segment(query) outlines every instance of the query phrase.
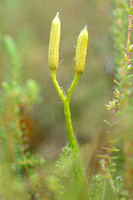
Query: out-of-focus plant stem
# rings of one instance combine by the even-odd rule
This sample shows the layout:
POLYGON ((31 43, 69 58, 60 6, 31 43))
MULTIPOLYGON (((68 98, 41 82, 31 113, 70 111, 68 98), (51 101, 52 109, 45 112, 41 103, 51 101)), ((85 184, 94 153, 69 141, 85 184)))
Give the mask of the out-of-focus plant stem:
MULTIPOLYGON (((116 97, 116 99, 115 99, 107 105, 107 109, 110 110, 111 110, 112 116, 112 118, 110 124, 109 122, 110 126, 108 133, 109 137, 112 134, 115 124, 116 119, 118 115, 122 105, 121 104, 121 98, 124 93, 125 89, 124 82, 127 75, 127 70, 129 63, 129 59, 130 53, 127 52, 128 57, 127 62, 127 67, 125 61, 122 56, 123 52, 122 48, 125 37, 124 38, 123 21, 123 12, 122 14, 124 2, 123 0, 119 0, 119 2, 116 2, 116 7, 115 16, 116 18, 114 30, 114 41, 116 52, 116 56, 115 60, 116 64, 116 72, 115 74, 118 79, 120 79, 119 88, 119 90, 116 90, 114 93, 116 97)), ((110 139, 109 138, 104 163, 104 178, 102 196, 102 200, 106 199, 105 198, 106 186, 107 178, 109 178, 112 188, 113 190, 114 188, 114 183, 113 183, 111 175, 109 171, 109 165, 111 161, 110 159, 111 157, 111 153, 112 143, 110 139)), ((132 17, 129 17, 129 22, 128 35, 127 44, 130 40, 130 35, 131 29, 130 31, 131 21, 132 17)), ((130 10, 131 9, 133 5, 133 1, 132 1, 130 6, 130 10)))
MULTIPOLYGON (((125 173, 127 185, 128 185, 128 189, 132 185, 131 174, 132 173, 131 170, 131 156, 132 152, 130 152, 131 150, 131 141, 128 141, 130 140, 126 138, 124 146, 125 155, 125 159, 126 173, 125 173)), ((129 42, 130 45, 131 33, 132 29, 131 28, 133 16, 130 13, 129 16, 129 22, 128 27, 127 42, 127 47, 129 42)), ((130 62, 130 52, 127 48, 127 53, 126 51, 127 57, 127 69, 129 68, 130 62)), ((130 12, 133 7, 133 0, 130 0, 130 12)), ((125 106, 127 106, 128 102, 126 102, 125 106)))

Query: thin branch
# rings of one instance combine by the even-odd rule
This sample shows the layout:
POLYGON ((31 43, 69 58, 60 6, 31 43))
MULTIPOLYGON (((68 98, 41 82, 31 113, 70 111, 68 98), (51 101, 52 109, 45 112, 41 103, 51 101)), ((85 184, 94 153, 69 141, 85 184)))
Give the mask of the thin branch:
MULTIPOLYGON (((131 28, 133 16, 131 15, 129 15, 129 22, 128 29, 127 42, 128 45, 128 42, 130 42, 131 32, 131 28)), ((127 68, 129 66, 130 52, 127 51, 127 68)), ((130 12, 133 7, 133 0, 130 0, 130 12)))
POLYGON ((65 97, 61 88, 59 85, 59 84, 56 77, 56 72, 52 70, 51 71, 51 77, 57 91, 57 92, 60 97, 63 103, 64 99, 64 97, 65 97))
POLYGON ((70 98, 73 91, 77 84, 80 77, 80 75, 76 73, 75 72, 75 76, 73 81, 68 91, 66 99, 67 98, 69 102, 70 100, 70 98))

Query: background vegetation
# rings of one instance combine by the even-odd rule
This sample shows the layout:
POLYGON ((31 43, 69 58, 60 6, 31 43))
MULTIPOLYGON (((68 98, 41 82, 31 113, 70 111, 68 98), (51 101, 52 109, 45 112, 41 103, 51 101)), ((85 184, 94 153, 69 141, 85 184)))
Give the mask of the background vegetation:
MULTIPOLYGON (((13 0, 9 1, 3 0, 0 4, 1 11, 0 16, 1 20, 0 25, 2 34, 11 35, 17 44, 23 65, 22 75, 23 81, 32 78, 37 81, 41 88, 41 94, 42 100, 41 104, 35 106, 33 110, 26 116, 30 119, 31 141, 33 148, 41 149, 41 152, 48 158, 54 158, 60 150, 60 147, 66 143, 66 130, 62 108, 60 104, 60 100, 57 95, 51 81, 48 65, 47 54, 51 21, 57 12, 60 11, 62 23, 62 32, 60 48, 60 60, 63 60, 57 73, 58 79, 63 88, 67 90, 68 87, 73 77, 73 61, 75 53, 75 48, 77 37, 81 29, 87 24, 89 33, 89 39, 87 60, 84 74, 81 79, 77 89, 78 90, 73 93, 71 106, 74 128, 78 139, 81 144, 89 144, 98 137, 104 134, 103 119, 107 114, 105 106, 109 99, 112 91, 114 59, 112 54, 113 46, 112 30, 113 6, 114 6, 112 1, 105 1, 100 2, 96 0, 94 1, 73 1, 45 1, 41 0, 37 1, 19 1, 13 0)), ((7 70, 7 65, 4 53, 1 46, 1 72, 0 76, 2 81, 5 77, 7 70)))
MULTIPOLYGON (((53 0, 9 0, 2 0, 0 3, 0 28, 1 38, 4 35, 10 35, 14 40, 18 48, 22 62, 21 77, 23 86, 27 80, 32 79, 37 82, 41 89, 40 93, 41 99, 38 104, 34 104, 31 110, 25 108, 26 127, 28 130, 28 137, 30 144, 30 152, 39 154, 47 161, 41 173, 45 174, 59 156, 62 147, 66 145, 67 137, 66 125, 61 102, 56 92, 51 80, 47 57, 49 37, 51 22, 56 13, 59 11, 61 16, 62 28, 60 50, 60 60, 64 59, 60 64, 57 73, 58 81, 65 91, 68 89, 74 75, 74 62, 75 48, 77 37, 82 29, 87 23, 89 35, 88 50, 85 70, 77 86, 72 95, 71 104, 71 110, 74 130, 81 149, 81 152, 87 175, 88 176, 97 174, 101 168, 98 162, 99 160, 97 156, 103 154, 102 147, 107 145, 107 132, 108 127, 103 121, 103 119, 111 119, 110 112, 107 112, 105 105, 108 101, 113 99, 115 64, 115 59, 113 38, 114 36, 112 32, 115 20, 114 14, 115 4, 113 0, 53 0)), ((124 135, 127 130, 122 132, 115 130, 112 140, 119 139, 116 145, 120 150, 115 175, 121 176, 126 180, 126 173, 125 156, 123 148, 124 135)), ((0 82, 5 81, 6 74, 8 73, 8 64, 3 44, 1 39, 0 45, 0 82)), ((132 174, 132 165, 129 173, 132 174)), ((129 119, 132 121, 132 114, 129 119)), ((127 24, 128 22, 128 13, 127 15, 127 24)), ((128 128, 131 128, 131 122, 128 128)), ((23 189, 20 185, 21 189, 23 193, 23 189)), ((127 26, 125 25, 126 31, 127 26)))

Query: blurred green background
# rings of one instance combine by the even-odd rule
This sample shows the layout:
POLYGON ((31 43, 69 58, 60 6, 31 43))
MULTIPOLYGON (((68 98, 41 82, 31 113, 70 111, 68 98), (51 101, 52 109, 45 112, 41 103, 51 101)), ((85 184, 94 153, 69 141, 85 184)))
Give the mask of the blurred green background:
MULTIPOLYGON (((81 146, 82 146, 83 154, 88 160, 97 155, 100 154, 100 150, 103 145, 107 128, 102 119, 109 119, 109 114, 106 110, 105 104, 110 100, 112 100, 113 90, 114 66, 112 26, 113 26, 113 10, 114 4, 112 0, 27 0, 0 0, 0 29, 1 35, 10 35, 15 40, 23 63, 22 76, 23 84, 28 79, 35 79, 41 88, 41 93, 40 93, 42 100, 40 104, 34 106, 34 109, 30 112, 26 112, 27 121, 30 132, 29 138, 31 145, 31 150, 39 152, 48 160, 53 160, 60 151, 61 147, 65 145, 67 140, 67 135, 62 103, 58 95, 51 80, 47 57, 50 28, 52 20, 58 11, 59 12, 62 25, 61 30, 60 57, 61 62, 57 71, 57 77, 60 84, 66 93, 74 76, 74 64, 75 48, 78 35, 87 23, 89 35, 88 51, 85 70, 79 81, 79 82, 72 95, 71 104, 71 108, 73 125, 76 136, 81 146)), ((0 52, 0 82, 4 81, 8 70, 8 66, 1 41, 0 52)))

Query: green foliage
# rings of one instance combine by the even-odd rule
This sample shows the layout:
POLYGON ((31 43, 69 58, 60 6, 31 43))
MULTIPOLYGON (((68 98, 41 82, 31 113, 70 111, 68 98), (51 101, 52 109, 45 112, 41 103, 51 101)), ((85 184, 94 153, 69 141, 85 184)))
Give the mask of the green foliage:
POLYGON ((40 103, 41 99, 40 98, 40 89, 37 84, 34 80, 28 80, 26 84, 26 87, 24 88, 25 90, 25 95, 24 99, 25 98, 24 100, 30 108, 31 105, 31 108, 33 103, 35 103, 33 102, 40 103))
POLYGON ((72 165, 73 155, 71 147, 65 146, 66 147, 62 148, 62 154, 61 154, 59 159, 56 163, 56 173, 58 177, 59 175, 59 179, 61 177, 69 177, 70 169, 71 171, 72 165))
MULTIPOLYGON (((130 25, 132 21, 131 19, 132 11, 132 1, 130 5, 130 9, 126 6, 127 11, 128 9, 129 15, 129 24, 127 36, 127 41, 126 48, 124 48, 125 43, 126 39, 126 33, 125 31, 127 28, 125 8, 125 1, 115 1, 115 3, 116 9, 114 13, 115 19, 113 33, 114 31, 115 58, 116 70, 115 75, 118 81, 115 80, 116 85, 117 84, 116 88, 114 92, 115 98, 106 105, 107 109, 107 110, 111 111, 111 121, 104 120, 105 123, 108 124, 109 128, 108 135, 109 139, 108 140, 108 144, 107 148, 103 148, 107 151, 105 155, 98 156, 102 158, 100 162, 101 165, 103 170, 104 174, 102 175, 104 183, 103 182, 102 199, 106 198, 105 197, 105 195, 107 188, 107 180, 109 180, 113 192, 117 190, 117 186, 118 186, 116 183, 118 178, 115 179, 115 184, 112 177, 112 173, 116 170, 115 163, 112 161, 119 158, 116 156, 112 156, 112 153, 116 152, 120 151, 119 150, 113 147, 112 149, 112 144, 113 142, 111 141, 112 135, 120 124, 123 124, 121 116, 124 114, 124 120, 128 110, 131 110, 130 103, 131 96, 133 91, 132 88, 132 82, 131 78, 132 76, 131 71, 132 67, 130 64, 130 53, 132 49, 132 45, 130 43, 130 35, 131 29, 130 25)), ((123 193, 121 196, 123 200, 126 197, 122 197, 123 193)), ((126 125, 128 127, 132 127, 127 125, 126 125)))
POLYGON ((3 38, 5 48, 7 55, 9 66, 9 73, 7 77, 7 81, 3 82, 2 87, 3 85, 3 90, 1 93, 0 100, 1 98, 0 107, 1 110, 0 115, 1 120, 0 123, 0 129, 1 145, 2 143, 1 150, 3 153, 1 157, 1 164, 6 163, 12 169, 22 174, 27 178, 33 171, 35 167, 40 165, 44 162, 42 158, 31 155, 28 150, 29 146, 28 145, 27 138, 28 130, 26 126, 25 112, 38 100, 39 90, 40 90, 37 84, 32 80, 28 80, 26 87, 23 87, 21 83, 21 63, 16 46, 12 39, 8 35, 3 38))
POLYGON ((31 199, 30 198, 30 194, 27 192, 26 187, 24 183, 20 177, 16 176, 15 175, 15 174, 11 172, 7 166, 3 165, 1 165, 0 174, 0 180, 1 178, 0 185, 1 188, 0 193, 0 199, 8 200, 9 199, 27 200, 31 199))
POLYGON ((89 196, 88 191, 88 187, 86 178, 85 178, 83 166, 80 160, 79 161, 79 156, 78 152, 75 153, 70 147, 66 146, 62 149, 62 154, 61 154, 59 159, 56 163, 54 172, 53 176, 52 176, 48 179, 49 183, 49 189, 53 191, 54 191, 56 198, 54 199, 68 199, 68 195, 71 194, 69 197, 71 199, 80 199, 81 195, 82 197, 82 199, 88 199, 89 196))
POLYGON ((117 176, 114 180, 114 185, 115 189, 114 192, 117 198, 117 199, 122 200, 126 200, 127 198, 127 192, 128 191, 124 190, 123 185, 124 187, 124 180, 119 176, 117 176))
MULTIPOLYGON (((133 25, 130 26, 128 30, 128 40, 125 46, 127 23, 127 18, 125 10, 125 0, 121 1, 116 0, 115 3, 116 9, 114 13, 115 22, 113 31, 114 35, 115 57, 115 82, 114 99, 106 106, 111 114, 111 121, 103 120, 109 127, 108 132, 108 142, 107 147, 104 147, 105 153, 99 156, 102 172, 95 174, 91 177, 87 177, 86 173, 87 169, 84 168, 85 165, 81 159, 81 155, 77 141, 74 135, 71 118, 70 105, 69 107, 71 95, 78 82, 80 76, 84 68, 88 35, 86 27, 80 36, 85 32, 85 41, 83 43, 86 49, 82 49, 82 42, 80 42, 78 56, 82 70, 75 70, 75 77, 66 95, 58 83, 55 71, 58 67, 59 52, 58 51, 59 43, 56 50, 55 46, 52 50, 53 54, 49 59, 56 59, 51 61, 52 65, 56 65, 54 68, 50 66, 52 80, 59 95, 63 103, 66 120, 66 124, 68 132, 69 145, 62 148, 61 153, 52 170, 49 175, 46 173, 48 169, 44 170, 39 167, 44 163, 44 159, 39 156, 32 155, 29 151, 28 138, 28 129, 26 125, 25 112, 33 108, 33 103, 39 103, 40 99, 39 95, 40 89, 35 81, 29 79, 24 87, 21 82, 22 66, 18 51, 12 39, 8 35, 3 38, 5 50, 7 55, 9 66, 9 73, 6 81, 2 83, 2 90, 0 96, 0 150, 1 154, 0 159, 0 198, 4 200, 8 199, 33 200, 42 200, 46 199, 53 200, 106 200, 104 199, 113 200, 117 199, 120 200, 132 199, 128 183, 126 187, 123 179, 119 176, 119 172, 117 169, 116 163, 119 158, 117 155, 119 149, 115 147, 114 143, 112 139, 114 134, 122 129, 127 133, 131 132, 133 103, 132 94, 132 79, 133 75, 132 72, 133 66, 131 65, 133 60, 129 57, 133 50, 133 46, 130 41, 130 32, 133 27, 133 25), (37 170, 38 166, 40 170, 40 175, 37 170), (58 54, 54 57, 56 52, 58 54)), ((132 146, 131 143, 127 143, 125 157, 127 164, 128 179, 132 173, 129 169, 130 167, 132 171, 132 146)), ((126 4, 126 9, 129 15, 129 21, 133 13, 133 8, 129 8, 126 4)), ((56 37, 53 35, 51 40, 53 44, 56 37)), ((130 138, 132 141, 132 135, 129 133, 130 138)), ((58 33, 60 29, 56 31, 58 33)), ((57 14, 58 19, 60 20, 57 14)))
POLYGON ((114 156, 114 152, 115 153, 120 151, 114 147, 111 147, 113 142, 112 143, 110 140, 109 145, 110 146, 102 148, 106 151, 106 154, 104 155, 100 155, 97 157, 101 158, 100 162, 99 162, 101 165, 104 172, 105 174, 106 172, 106 178, 110 178, 112 173, 113 172, 115 171, 115 167, 116 165, 114 161, 119 158, 117 157, 119 156, 114 156))
POLYGON ((92 176, 92 180, 90 184, 91 185, 90 190, 90 200, 97 200, 95 199, 100 200, 101 198, 102 192, 103 182, 101 177, 97 175, 96 174, 93 178, 92 176))
POLYGON ((116 0, 114 1, 115 3, 114 20, 113 34, 114 36, 113 38, 114 42, 114 46, 115 50, 114 54, 115 58, 115 72, 116 70, 115 76, 118 81, 121 79, 121 75, 120 74, 121 68, 125 63, 125 54, 123 52, 123 47, 125 44, 126 39, 127 25, 127 14, 125 10, 125 6, 126 0, 120 1, 116 0))

